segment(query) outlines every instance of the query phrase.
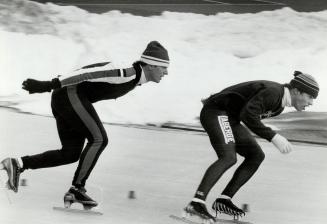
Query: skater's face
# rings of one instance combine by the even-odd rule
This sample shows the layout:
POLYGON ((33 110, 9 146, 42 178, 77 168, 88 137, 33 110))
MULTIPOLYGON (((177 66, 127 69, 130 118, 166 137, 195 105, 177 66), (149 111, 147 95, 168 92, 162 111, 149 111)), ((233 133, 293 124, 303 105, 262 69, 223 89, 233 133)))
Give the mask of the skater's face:
POLYGON ((143 70, 147 81, 150 81, 158 83, 160 82, 163 76, 168 75, 168 71, 166 67, 160 66, 151 65, 147 65, 143 67, 143 70))
POLYGON ((301 111, 305 110, 306 107, 312 105, 314 97, 304 92, 301 92, 296 89, 295 89, 292 99, 292 105, 297 111, 301 111))

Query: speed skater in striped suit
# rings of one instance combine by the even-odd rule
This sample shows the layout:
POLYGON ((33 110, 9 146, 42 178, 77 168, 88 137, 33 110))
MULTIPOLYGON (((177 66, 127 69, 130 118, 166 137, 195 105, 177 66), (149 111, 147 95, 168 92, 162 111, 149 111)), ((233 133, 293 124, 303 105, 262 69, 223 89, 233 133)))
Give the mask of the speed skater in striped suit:
POLYGON ((110 62, 106 62, 89 65, 77 70, 70 74, 53 79, 50 81, 40 81, 32 79, 28 79, 23 82, 23 88, 31 94, 35 93, 52 92, 51 105, 53 115, 56 121, 57 128, 62 147, 62 149, 47 151, 40 154, 25 156, 18 158, 10 158, 4 159, 1 163, 2 168, 6 170, 8 174, 8 185, 11 190, 17 193, 20 174, 25 170, 59 166, 73 163, 78 161, 78 166, 75 172, 72 182, 72 186, 66 194, 73 200, 96 207, 97 203, 86 194, 85 186, 86 182, 102 152, 108 144, 108 138, 104 127, 95 109, 92 104, 99 101, 113 99, 123 96, 136 87, 150 81, 159 83, 162 77, 168 74, 169 59, 167 50, 157 41, 152 41, 148 45, 138 61, 134 62, 131 67, 122 69, 114 69, 110 62), (86 140, 87 144, 83 147, 86 140))

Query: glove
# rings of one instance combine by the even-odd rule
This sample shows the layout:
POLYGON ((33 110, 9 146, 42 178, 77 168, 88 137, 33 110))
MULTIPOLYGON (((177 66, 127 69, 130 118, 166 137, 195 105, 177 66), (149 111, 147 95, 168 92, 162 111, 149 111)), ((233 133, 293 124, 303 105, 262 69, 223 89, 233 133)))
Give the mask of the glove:
POLYGON ((22 88, 29 92, 30 94, 37 93, 49 92, 53 89, 60 88, 61 86, 60 82, 58 78, 56 78, 49 81, 40 81, 32 79, 28 79, 23 82, 22 84, 22 88))
POLYGON ((271 140, 273 144, 274 144, 276 148, 278 148, 280 152, 284 154, 289 153, 292 151, 292 146, 290 142, 285 138, 282 136, 278 134, 277 134, 271 139, 273 140, 271 140))

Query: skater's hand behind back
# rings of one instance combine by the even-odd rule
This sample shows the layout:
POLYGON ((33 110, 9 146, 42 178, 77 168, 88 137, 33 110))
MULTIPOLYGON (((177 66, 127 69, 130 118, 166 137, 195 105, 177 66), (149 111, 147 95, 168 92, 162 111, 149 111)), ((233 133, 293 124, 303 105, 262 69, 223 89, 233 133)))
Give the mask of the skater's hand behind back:
POLYGON ((292 146, 291 144, 287 139, 282 136, 278 134, 276 134, 272 139, 272 143, 274 144, 276 148, 278 148, 280 152, 284 154, 289 153, 292 151, 292 146))

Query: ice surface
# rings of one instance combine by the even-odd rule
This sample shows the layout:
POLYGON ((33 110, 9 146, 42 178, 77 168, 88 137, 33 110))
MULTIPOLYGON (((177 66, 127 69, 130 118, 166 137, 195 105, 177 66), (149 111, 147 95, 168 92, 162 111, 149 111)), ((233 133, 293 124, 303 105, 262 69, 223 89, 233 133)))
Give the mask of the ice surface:
MULTIPOLYGON (((207 166, 216 159, 206 135, 197 133, 158 129, 141 129, 106 125, 105 127, 109 135, 109 145, 102 154, 87 184, 88 193, 96 199, 100 204, 98 209, 103 212, 104 216, 94 216, 54 211, 52 206, 63 206, 63 196, 70 186, 76 164, 46 169, 24 171, 21 177, 27 179, 27 187, 20 187, 18 194, 0 189, 0 223, 9 224, 31 223, 36 224, 60 223, 65 224, 113 223, 124 224, 164 224, 177 222, 169 218, 170 213, 179 215, 182 209, 191 199, 207 166), (136 199, 129 199, 128 194, 133 189, 136 199), (10 196, 11 204, 7 198, 5 192, 10 196)), ((327 178, 326 148, 309 145, 295 145, 292 153, 288 155, 282 155, 269 142, 259 140, 259 142, 266 154, 266 159, 257 173, 239 192, 234 199, 235 203, 239 205, 245 203, 249 204, 250 211, 244 220, 259 224, 321 224, 327 222, 325 212, 327 208, 327 178)), ((51 118, 15 113, 0 109, 0 158, 39 153, 46 150, 59 148, 59 142, 56 132, 55 121, 51 118)), ((233 167, 221 179, 209 195, 207 202, 209 206, 220 192, 232 174, 233 167)), ((5 174, 2 170, 0 179, 4 180, 5 174)))

